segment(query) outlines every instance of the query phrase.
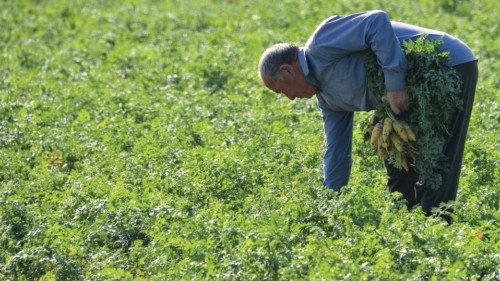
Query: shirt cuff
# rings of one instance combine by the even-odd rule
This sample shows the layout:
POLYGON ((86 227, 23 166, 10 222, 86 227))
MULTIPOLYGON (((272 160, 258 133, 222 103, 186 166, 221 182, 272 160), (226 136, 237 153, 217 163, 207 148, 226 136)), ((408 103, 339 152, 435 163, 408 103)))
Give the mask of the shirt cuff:
POLYGON ((405 76, 403 73, 392 71, 384 71, 385 83, 387 91, 400 91, 406 89, 405 76))
POLYGON ((351 161, 347 162, 347 166, 343 168, 330 171, 330 173, 324 175, 323 185, 336 191, 340 191, 341 187, 347 185, 350 177, 351 165, 351 161))

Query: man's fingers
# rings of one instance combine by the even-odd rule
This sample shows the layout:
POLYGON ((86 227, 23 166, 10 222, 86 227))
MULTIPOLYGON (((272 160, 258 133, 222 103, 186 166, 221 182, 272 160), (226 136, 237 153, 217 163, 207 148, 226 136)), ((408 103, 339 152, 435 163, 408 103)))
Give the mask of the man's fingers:
POLYGON ((400 104, 400 108, 404 111, 408 110, 409 106, 409 102, 408 99, 404 99, 400 104))
POLYGON ((409 103, 407 102, 405 103, 404 104, 404 109, 403 107, 404 111, 405 111, 409 109, 409 103))
POLYGON ((394 106, 393 106, 391 103, 390 106, 393 112, 397 115, 399 115, 401 111, 400 111, 398 107, 394 106))
POLYGON ((408 110, 409 108, 409 98, 407 94, 406 90, 402 91, 394 92, 388 92, 384 95, 381 97, 381 101, 388 102, 392 111, 397 115, 401 114, 403 112, 408 110))
POLYGON ((397 104, 396 106, 397 101, 393 99, 389 98, 387 94, 386 94, 381 97, 382 102, 383 101, 389 103, 389 105, 391 109, 395 114, 399 114, 401 112, 397 104))

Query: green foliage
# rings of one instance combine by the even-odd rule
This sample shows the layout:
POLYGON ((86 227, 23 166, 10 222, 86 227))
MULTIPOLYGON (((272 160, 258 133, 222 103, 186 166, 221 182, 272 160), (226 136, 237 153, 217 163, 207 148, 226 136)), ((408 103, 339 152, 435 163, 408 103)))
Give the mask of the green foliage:
POLYGON ((0 2, 0 221, 0 280, 88 280, 293 279, 411 280, 448 279, 498 280, 498 175, 499 143, 498 78, 496 16, 498 1, 280 1, 156 1, 152 0, 102 1, 21 0, 0 2), (395 19, 448 31, 468 43, 480 59, 480 80, 470 128, 459 195, 454 206, 455 223, 448 227, 439 219, 425 217, 419 210, 408 212, 400 196, 386 192, 384 171, 378 158, 368 156, 362 143, 362 123, 369 115, 357 113, 351 182, 340 195, 321 187, 323 142, 322 119, 314 101, 289 102, 267 91, 260 83, 255 67, 263 48, 280 41, 304 42, 320 21, 332 14, 342 14, 383 7, 395 19))
MULTIPOLYGON (((415 165, 420 177, 420 181, 425 185, 433 189, 438 189, 441 185, 443 172, 447 171, 447 159, 443 152, 444 145, 449 135, 449 128, 452 116, 455 111, 461 110, 460 89, 461 82, 457 72, 449 65, 447 53, 438 51, 437 46, 443 42, 438 40, 430 41, 426 40, 424 35, 413 41, 409 40, 404 42, 404 52, 408 62, 407 77, 407 90, 410 97, 410 110, 397 118, 409 124, 415 131, 418 137, 416 144, 418 155, 415 165)), ((369 90, 380 98, 386 93, 382 68, 377 63, 375 55, 370 51, 365 57, 369 90)), ((375 114, 380 119, 387 117, 395 118, 387 102, 379 102, 375 114)), ((395 161, 390 159, 390 164, 395 161)), ((395 167, 401 168, 401 164, 395 167)))

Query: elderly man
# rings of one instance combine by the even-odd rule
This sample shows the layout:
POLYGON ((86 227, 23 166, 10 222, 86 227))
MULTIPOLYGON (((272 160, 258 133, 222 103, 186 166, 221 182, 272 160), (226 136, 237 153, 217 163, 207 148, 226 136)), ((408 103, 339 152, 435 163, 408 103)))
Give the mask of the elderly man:
POLYGON ((410 209, 419 203, 427 214, 431 214, 431 209, 456 198, 465 140, 473 102, 478 71, 476 59, 468 47, 461 41, 445 33, 398 22, 390 21, 386 13, 382 11, 371 11, 343 16, 332 16, 322 22, 303 47, 288 43, 278 44, 269 48, 263 53, 259 65, 260 76, 266 87, 277 93, 282 93, 290 99, 317 97, 323 117, 326 140, 326 151, 324 155, 324 185, 338 191, 347 183, 350 175, 353 122, 353 112, 373 110, 378 101, 367 88, 363 56, 364 51, 370 49, 375 53, 378 62, 383 70, 387 92, 383 99, 388 102, 395 114, 400 114, 410 107, 405 81, 406 59, 401 47, 403 40, 414 39, 424 33, 429 40, 438 39, 444 41, 438 48, 448 52, 451 65, 458 70, 463 82, 461 92, 464 110, 454 113, 450 129, 451 135, 447 141, 444 151, 449 160, 450 169, 443 177, 443 182, 439 191, 417 185, 419 175, 413 168, 408 172, 397 170, 387 165, 389 191, 402 193, 410 209))

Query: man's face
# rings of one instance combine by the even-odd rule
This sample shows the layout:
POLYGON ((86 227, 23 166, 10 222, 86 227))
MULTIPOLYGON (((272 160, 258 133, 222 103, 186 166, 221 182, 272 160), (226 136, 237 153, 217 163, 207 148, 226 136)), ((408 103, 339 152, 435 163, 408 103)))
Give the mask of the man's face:
POLYGON ((283 94, 291 100, 293 100, 296 98, 311 98, 316 93, 316 89, 310 85, 301 83, 292 77, 282 77, 274 79, 266 77, 262 79, 266 87, 278 94, 283 94))

